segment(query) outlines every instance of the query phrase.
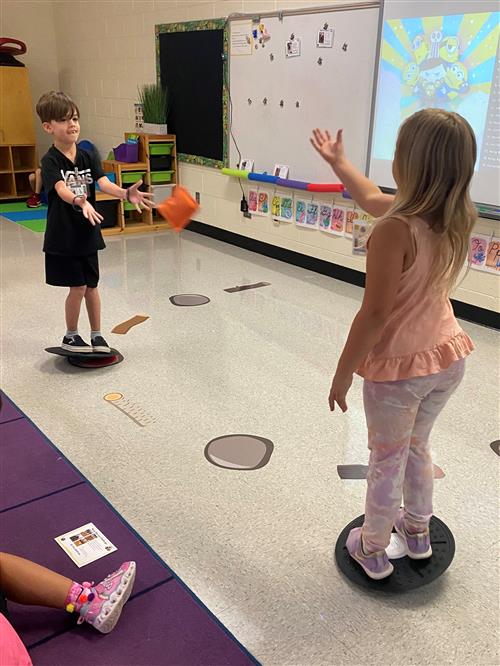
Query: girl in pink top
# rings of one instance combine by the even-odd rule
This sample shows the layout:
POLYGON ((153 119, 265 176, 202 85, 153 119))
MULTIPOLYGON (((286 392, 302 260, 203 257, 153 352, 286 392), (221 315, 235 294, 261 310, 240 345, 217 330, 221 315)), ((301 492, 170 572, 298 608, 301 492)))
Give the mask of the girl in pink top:
POLYGON ((394 572, 385 552, 393 526, 406 543, 408 557, 424 560, 432 555, 428 524, 432 515, 433 471, 429 439, 434 422, 463 377, 466 357, 474 350, 472 341, 456 322, 448 295, 458 278, 468 254, 469 239, 477 214, 468 193, 476 159, 476 141, 470 125, 460 115, 437 109, 424 109, 409 117, 400 127, 393 165, 393 174, 398 188, 395 196, 385 194, 346 159, 341 129, 334 140, 327 131, 314 130, 311 144, 332 167, 358 205, 377 218, 368 241, 365 294, 361 308, 353 322, 333 379, 329 400, 331 411, 338 405, 344 413, 347 409, 346 398, 355 372, 364 378, 364 399, 370 454, 364 526, 351 531, 346 543, 349 553, 372 579, 383 579, 394 572), (404 497, 404 509, 399 508, 404 497))

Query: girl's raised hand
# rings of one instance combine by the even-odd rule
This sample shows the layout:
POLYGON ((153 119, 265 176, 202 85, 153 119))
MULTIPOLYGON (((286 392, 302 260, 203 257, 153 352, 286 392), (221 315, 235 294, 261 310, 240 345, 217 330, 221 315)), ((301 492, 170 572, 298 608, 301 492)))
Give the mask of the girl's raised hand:
POLYGON ((323 131, 317 128, 313 130, 313 135, 310 139, 311 144, 320 155, 334 168, 345 156, 343 142, 343 129, 338 130, 335 140, 333 140, 328 130, 323 131))

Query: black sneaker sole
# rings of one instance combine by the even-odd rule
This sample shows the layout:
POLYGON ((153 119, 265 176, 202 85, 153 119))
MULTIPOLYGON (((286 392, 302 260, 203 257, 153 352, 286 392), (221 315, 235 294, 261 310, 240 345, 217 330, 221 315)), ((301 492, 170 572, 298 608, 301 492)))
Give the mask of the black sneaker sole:
POLYGON ((92 352, 95 353, 111 353, 111 349, 109 347, 95 346, 96 347, 92 347, 92 352))
POLYGON ((77 353, 92 353, 93 351, 92 347, 88 346, 82 347, 84 346, 78 346, 70 345, 63 343, 61 345, 61 349, 65 350, 66 351, 77 353))

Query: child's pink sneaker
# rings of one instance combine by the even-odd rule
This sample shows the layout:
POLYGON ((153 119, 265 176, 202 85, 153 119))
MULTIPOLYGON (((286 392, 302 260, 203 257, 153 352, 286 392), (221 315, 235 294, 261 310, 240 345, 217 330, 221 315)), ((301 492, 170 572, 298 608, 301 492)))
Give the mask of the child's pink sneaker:
POLYGON ((385 578, 392 574, 394 570, 393 564, 391 564, 385 551, 379 551, 366 555, 363 551, 361 537, 361 528, 354 528, 350 532, 346 542, 347 549, 350 555, 363 569, 368 576, 374 580, 380 580, 385 578))
POLYGON ((96 585, 86 582, 81 584, 74 583, 68 595, 66 610, 79 613, 78 623, 88 622, 102 633, 109 633, 115 626, 121 614, 123 606, 130 596, 134 583, 136 571, 136 565, 134 561, 123 563, 118 570, 107 576, 103 581, 96 585))
POLYGON ((407 555, 412 559, 425 559, 432 556, 432 546, 431 546, 429 529, 427 529, 423 532, 414 534, 409 533, 406 529, 404 524, 405 512, 402 507, 399 511, 395 521, 395 530, 406 543, 407 555))

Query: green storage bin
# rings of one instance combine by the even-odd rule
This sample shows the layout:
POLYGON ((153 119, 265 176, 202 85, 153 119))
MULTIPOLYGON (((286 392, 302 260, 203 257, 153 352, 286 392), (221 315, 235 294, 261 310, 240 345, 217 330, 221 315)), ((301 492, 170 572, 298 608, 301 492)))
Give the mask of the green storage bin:
POLYGON ((124 211, 131 211, 136 210, 135 205, 127 201, 124 201, 123 204, 124 211))
POLYGON ((139 180, 144 178, 144 172, 131 171, 127 172, 122 170, 122 184, 134 184, 139 180))
POLYGON ((150 173, 151 182, 152 184, 167 183, 171 182, 174 171, 170 170, 171 171, 158 171, 150 173))
POLYGON ((171 155, 173 147, 173 143, 157 143, 149 142, 149 149, 150 155, 171 155))

